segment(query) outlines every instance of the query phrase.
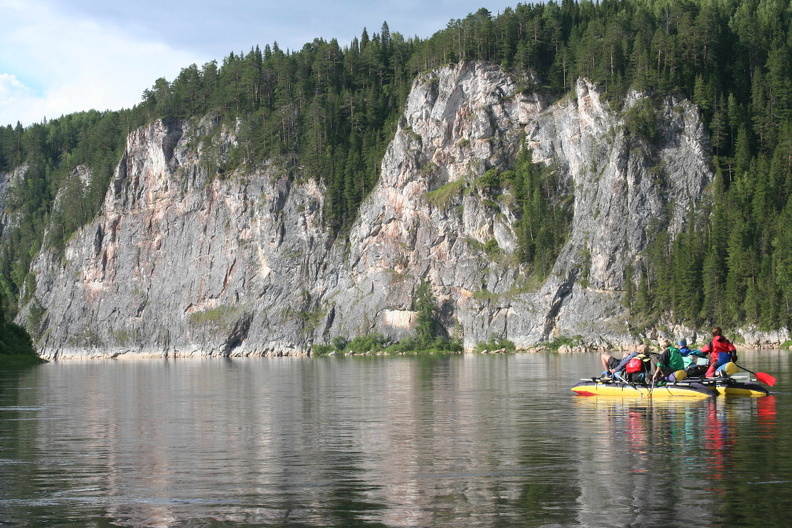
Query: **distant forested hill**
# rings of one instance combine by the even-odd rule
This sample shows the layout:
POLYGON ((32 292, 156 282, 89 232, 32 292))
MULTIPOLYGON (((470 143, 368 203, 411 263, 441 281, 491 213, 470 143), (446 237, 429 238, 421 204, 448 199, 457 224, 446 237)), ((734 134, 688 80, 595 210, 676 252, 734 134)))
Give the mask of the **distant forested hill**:
MULTIPOLYGON (((712 162, 717 174, 713 202, 691 211, 690 230, 674 240, 658 230, 641 269, 630 269, 624 307, 648 327, 660 318, 693 324, 754 325, 767 329, 789 327, 792 299, 792 89, 792 7, 780 0, 608 0, 597 2, 564 0, 560 4, 518 5, 494 18, 485 8, 455 21, 427 40, 409 39, 383 25, 377 34, 364 32, 347 47, 318 38, 295 52, 284 52, 275 44, 231 54, 219 63, 187 66, 175 80, 157 79, 134 109, 112 112, 83 112, 27 127, 0 127, 0 169, 7 186, 0 226, 0 297, 9 316, 33 294, 29 265, 43 244, 60 250, 73 232, 96 215, 114 168, 123 153, 126 134, 155 118, 188 119, 206 116, 238 125, 240 141, 215 176, 222 179, 239 166, 253 168, 268 161, 281 164, 287 172, 322 180, 327 185, 326 227, 343 237, 360 204, 378 180, 380 160, 393 133, 413 77, 419 72, 447 63, 470 60, 491 61, 523 77, 530 72, 538 82, 538 89, 549 96, 563 97, 582 76, 604 89, 616 109, 631 88, 658 99, 673 94, 697 103, 710 134, 712 162), (71 177, 78 166, 89 167, 90 178, 71 177), (57 195, 69 207, 52 208, 57 195)), ((553 188, 534 174, 515 184, 516 195, 523 205, 523 225, 534 224, 553 199, 553 188)), ((521 258, 530 265, 550 245, 557 244, 559 234, 545 224, 546 243, 537 238, 538 229, 520 229, 521 258)), ((658 135, 653 105, 637 105, 626 116, 630 131, 650 143, 658 135)))

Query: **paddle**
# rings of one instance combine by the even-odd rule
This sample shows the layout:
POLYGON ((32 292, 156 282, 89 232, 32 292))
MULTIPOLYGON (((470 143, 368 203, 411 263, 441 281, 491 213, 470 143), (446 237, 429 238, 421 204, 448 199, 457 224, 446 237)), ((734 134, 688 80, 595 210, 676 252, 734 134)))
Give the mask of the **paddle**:
POLYGON ((757 380, 771 387, 775 386, 776 378, 766 373, 760 372, 754 372, 735 363, 735 365, 741 369, 746 371, 755 376, 757 380))
POLYGON ((649 395, 651 398, 655 385, 656 375, 657 371, 655 371, 655 375, 653 375, 650 388, 649 391, 649 395))

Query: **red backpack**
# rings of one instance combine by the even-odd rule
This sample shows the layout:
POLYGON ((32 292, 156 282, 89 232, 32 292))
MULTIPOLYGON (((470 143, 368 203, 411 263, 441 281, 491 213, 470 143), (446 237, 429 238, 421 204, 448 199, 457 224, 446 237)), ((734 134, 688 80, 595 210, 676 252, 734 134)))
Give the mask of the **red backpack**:
POLYGON ((640 372, 643 368, 643 361, 640 356, 636 356, 628 361, 625 367, 626 372, 631 374, 632 373, 640 372))

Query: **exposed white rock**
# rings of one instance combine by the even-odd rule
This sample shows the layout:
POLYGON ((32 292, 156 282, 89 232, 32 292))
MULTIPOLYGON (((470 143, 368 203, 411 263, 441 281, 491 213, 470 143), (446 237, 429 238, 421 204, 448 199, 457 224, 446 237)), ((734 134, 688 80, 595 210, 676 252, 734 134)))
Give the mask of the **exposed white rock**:
MULTIPOLYGON (((707 162, 707 138, 695 108, 685 101, 667 101, 658 120, 661 136, 655 149, 643 148, 625 134, 623 119, 604 102, 596 88, 582 79, 573 94, 555 102, 517 91, 515 81, 498 67, 480 63, 466 63, 425 73, 415 81, 400 125, 383 159, 380 181, 362 207, 347 241, 335 240, 322 228, 323 188, 318 182, 286 177, 279 166, 215 178, 199 138, 214 125, 210 120, 192 124, 159 121, 132 133, 107 194, 101 215, 70 240, 64 259, 44 252, 36 259, 36 300, 45 310, 38 346, 46 358, 93 354, 90 350, 156 351, 161 355, 296 355, 306 353, 311 344, 378 331, 395 340, 411 334, 415 318, 411 303, 420 280, 430 281, 448 333, 461 338, 468 349, 493 337, 509 338, 521 349, 558 335, 580 336, 591 346, 634 342, 621 306, 625 267, 636 262, 649 241, 651 221, 662 216, 672 236, 684 228, 689 207, 705 199, 712 174, 707 162), (427 199, 426 193, 453 182, 469 182, 492 168, 506 169, 512 165, 524 136, 535 160, 554 165, 562 177, 563 188, 575 198, 572 232, 545 284, 529 290, 523 270, 511 259, 491 260, 481 247, 494 238, 505 255, 516 250, 515 217, 506 205, 494 206, 469 193, 453 193, 445 203, 427 199)), ((234 143, 234 130, 225 130, 221 139, 226 146, 234 143)), ((642 96, 633 93, 626 104, 633 104, 642 96)))

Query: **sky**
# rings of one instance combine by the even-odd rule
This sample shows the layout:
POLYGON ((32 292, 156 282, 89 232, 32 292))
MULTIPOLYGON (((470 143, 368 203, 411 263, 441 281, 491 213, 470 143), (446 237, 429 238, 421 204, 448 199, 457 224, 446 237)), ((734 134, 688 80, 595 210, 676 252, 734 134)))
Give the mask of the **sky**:
POLYGON ((281 49, 297 51, 316 38, 337 39, 341 46, 346 46, 366 28, 369 34, 379 33, 383 22, 387 22, 390 32, 423 39, 446 27, 450 20, 463 18, 483 7, 495 16, 508 7, 516 7, 520 0, 234 0, 0 0, 0 126, 19 123, 24 126, 84 110, 115 110, 130 108, 140 102, 142 93, 161 77, 171 81, 186 67, 223 59, 232 52, 247 52, 255 46, 277 43, 281 49))

